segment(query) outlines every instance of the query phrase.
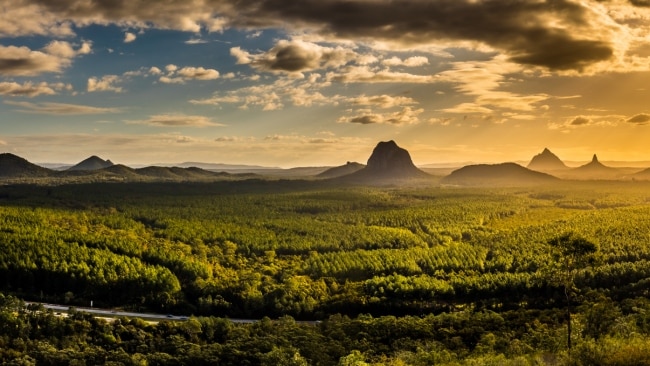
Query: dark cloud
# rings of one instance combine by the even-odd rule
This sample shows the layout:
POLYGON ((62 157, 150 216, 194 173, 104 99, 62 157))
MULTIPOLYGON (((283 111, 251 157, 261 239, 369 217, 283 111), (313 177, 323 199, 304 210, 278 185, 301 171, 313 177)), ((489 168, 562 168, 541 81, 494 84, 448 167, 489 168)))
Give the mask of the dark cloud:
POLYGON ((37 73, 41 70, 41 64, 35 60, 26 58, 20 59, 0 59, 0 74, 6 74, 25 75, 29 75, 37 73))
POLYGON ((643 114, 638 114, 628 119, 627 118, 627 122, 641 125, 646 124, 650 121, 650 115, 642 113, 643 114))
POLYGON ((358 116, 350 118, 347 122, 351 123, 364 124, 377 124, 382 122, 380 117, 376 115, 361 115, 363 116, 358 116))
MULTIPOLYGON (((505 52, 516 62, 543 67, 553 70, 579 70, 593 63, 611 58, 613 54, 612 44, 605 39, 610 32, 603 23, 599 23, 597 14, 587 6, 572 0, 550 0, 542 1, 520 0, 409 0, 394 1, 374 0, 305 0, 297 1, 275 0, 168 0, 164 2, 152 2, 147 0, 26 0, 41 5, 65 18, 81 24, 108 22, 127 24, 134 23, 192 31, 204 28, 216 30, 223 26, 252 29, 278 27, 315 30, 324 35, 346 39, 358 39, 390 41, 406 46, 434 43, 438 41, 478 41, 505 52)), ((309 68, 310 59, 301 53, 299 48, 290 46, 278 52, 271 67, 280 70, 300 70, 309 68)), ((633 5, 648 6, 650 0, 630 0, 633 5)))
POLYGON ((542 2, 525 0, 497 1, 429 0, 392 1, 308 0, 289 2, 282 0, 241 1, 249 6, 240 8, 242 13, 234 22, 259 22, 262 18, 292 20, 299 24, 307 24, 319 26, 322 32, 343 38, 363 37, 400 42, 406 45, 429 43, 436 40, 462 40, 479 41, 507 52, 513 60, 521 63, 545 67, 556 70, 578 69, 595 62, 609 59, 613 55, 612 45, 605 41, 589 39, 594 34, 578 34, 586 30, 592 32, 598 27, 590 23, 592 14, 588 8, 567 0, 551 0, 542 2), (554 22, 562 26, 550 26, 554 22))
POLYGON ((645 7, 650 7, 650 0, 630 0, 630 3, 636 6, 645 7))
POLYGON ((260 60, 259 63, 272 70, 281 70, 293 72, 303 70, 314 68, 318 66, 320 60, 320 56, 297 45, 291 44, 279 47, 273 50, 273 57, 260 60))
POLYGON ((592 121, 589 119, 585 117, 581 117, 581 116, 573 119, 570 123, 570 125, 575 126, 589 125, 592 121))

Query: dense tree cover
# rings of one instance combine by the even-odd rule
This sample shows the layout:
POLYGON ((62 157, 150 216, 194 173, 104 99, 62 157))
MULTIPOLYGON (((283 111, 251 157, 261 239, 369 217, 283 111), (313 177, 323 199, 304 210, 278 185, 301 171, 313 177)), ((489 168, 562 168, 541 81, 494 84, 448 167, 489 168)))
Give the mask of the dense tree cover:
MULTIPOLYGON (((412 355, 438 353, 429 363, 471 358, 482 337, 497 337, 485 342, 514 344, 535 334, 536 327, 544 327, 548 353, 559 354, 566 346, 565 317, 561 314, 566 302, 564 284, 552 279, 554 256, 552 240, 570 232, 598 245, 598 261, 570 272, 577 291, 569 298, 574 314, 574 335, 585 341, 576 343, 574 354, 614 347, 621 333, 610 331, 631 326, 645 329, 644 319, 630 323, 629 315, 642 316, 626 304, 650 293, 650 212, 648 182, 569 182, 547 187, 508 188, 382 187, 334 187, 322 182, 274 181, 171 184, 101 184, 54 186, 0 186, 0 290, 28 299, 82 305, 108 306, 196 315, 258 318, 291 316, 297 319, 322 319, 330 323, 336 313, 352 323, 366 319, 358 314, 371 314, 372 323, 393 315, 398 323, 440 316, 479 316, 485 314, 519 317, 498 334, 480 325, 472 337, 453 335, 453 342, 427 334, 419 345, 401 350, 412 355), (597 315, 580 306, 596 298, 613 320, 611 325, 595 326, 586 320, 597 315)), ((314 363, 294 342, 267 345, 264 353, 270 362, 314 363)), ((383 353, 393 361, 402 358, 393 352, 372 352, 376 344, 346 349, 334 354, 354 363, 357 358, 377 362, 383 353)), ((538 355, 522 344, 524 351, 511 354, 500 348, 494 359, 538 355)), ((639 348, 648 343, 643 329, 635 343, 639 348)), ((538 350, 532 339, 526 346, 538 350)))
POLYGON ((646 364, 650 353, 650 301, 645 298, 630 299, 617 303, 597 295, 588 298, 578 312, 576 342, 572 352, 564 350, 563 340, 566 334, 559 324, 563 315, 561 310, 514 310, 498 312, 487 310, 465 310, 434 315, 396 317, 363 315, 353 318, 335 314, 316 324, 298 323, 288 316, 273 320, 266 318, 251 324, 236 324, 227 319, 211 317, 193 317, 183 322, 166 321, 150 323, 137 319, 119 318, 108 321, 72 309, 66 318, 38 305, 26 306, 16 298, 0 294, 0 360, 7 365, 319 365, 539 365, 623 365, 646 364))

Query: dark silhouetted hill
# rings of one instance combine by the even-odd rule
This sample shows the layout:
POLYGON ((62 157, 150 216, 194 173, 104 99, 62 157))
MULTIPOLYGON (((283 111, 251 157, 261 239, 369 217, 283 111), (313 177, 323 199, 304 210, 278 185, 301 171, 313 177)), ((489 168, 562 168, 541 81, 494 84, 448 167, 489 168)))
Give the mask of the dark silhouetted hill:
POLYGON ((102 171, 111 173, 126 178, 134 178, 138 176, 138 173, 134 169, 124 165, 120 164, 115 164, 103 169, 102 170, 102 171))
POLYGON ((166 179, 177 179, 182 178, 173 172, 169 167, 153 166, 149 166, 147 167, 135 169, 136 173, 141 175, 153 178, 166 179))
POLYGON ((441 184, 474 186, 523 186, 547 184, 559 181, 558 178, 548 174, 528 169, 520 165, 513 163, 489 164, 470 165, 454 171, 449 176, 442 178, 441 184))
POLYGON ((316 175, 316 177, 325 179, 334 178, 351 174, 363 169, 365 165, 355 162, 347 162, 346 164, 341 166, 330 168, 320 174, 316 175))
POLYGON ((104 160, 94 155, 67 169, 69 171, 90 171, 104 169, 110 167, 114 165, 110 160, 104 160))
POLYGON ((2 153, 0 156, 0 177, 7 178, 18 178, 41 177, 49 177, 53 172, 46 168, 33 164, 21 157, 8 153, 2 153))
POLYGON ((142 176, 159 180, 181 180, 185 181, 192 180, 199 180, 212 179, 220 177, 230 177, 234 175, 224 172, 216 172, 210 171, 196 167, 190 167, 186 168, 180 167, 172 167, 150 166, 141 168, 135 169, 136 173, 142 176))
POLYGON ((381 184, 396 182, 402 182, 415 179, 431 178, 431 176, 416 167, 413 163, 407 150, 399 147, 393 140, 386 142, 380 142, 374 149, 365 167, 353 173, 337 178, 346 181, 370 184, 376 183, 381 184))
POLYGON ((527 166, 528 169, 544 172, 548 172, 559 171, 569 169, 556 155, 552 153, 549 149, 545 148, 540 154, 535 155, 527 166))

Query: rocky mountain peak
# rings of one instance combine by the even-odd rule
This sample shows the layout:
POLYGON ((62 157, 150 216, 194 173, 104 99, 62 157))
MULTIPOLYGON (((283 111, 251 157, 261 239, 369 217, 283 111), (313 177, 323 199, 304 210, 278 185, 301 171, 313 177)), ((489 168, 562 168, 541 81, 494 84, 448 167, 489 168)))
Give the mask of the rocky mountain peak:
POLYGON ((527 168, 534 170, 541 171, 551 171, 556 170, 567 169, 567 166, 554 154, 547 148, 543 148, 545 149, 539 154, 534 156, 528 165, 527 168))
POLYGON ((391 172, 406 171, 416 169, 407 150, 401 148, 392 140, 385 142, 379 142, 373 151, 367 163, 368 170, 377 171, 384 171, 391 172))

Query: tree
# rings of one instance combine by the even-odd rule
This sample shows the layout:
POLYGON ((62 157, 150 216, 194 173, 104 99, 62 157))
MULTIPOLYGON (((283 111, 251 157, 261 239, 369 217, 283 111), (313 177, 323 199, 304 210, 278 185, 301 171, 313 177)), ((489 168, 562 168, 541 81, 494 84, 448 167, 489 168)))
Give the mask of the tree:
POLYGON ((551 282, 563 287, 566 299, 567 333, 567 348, 571 350, 571 306, 573 293, 577 291, 575 284, 575 279, 578 271, 592 265, 595 259, 595 253, 599 250, 596 244, 573 232, 569 232, 548 241, 548 243, 551 247, 552 256, 554 260, 552 264, 551 282))

